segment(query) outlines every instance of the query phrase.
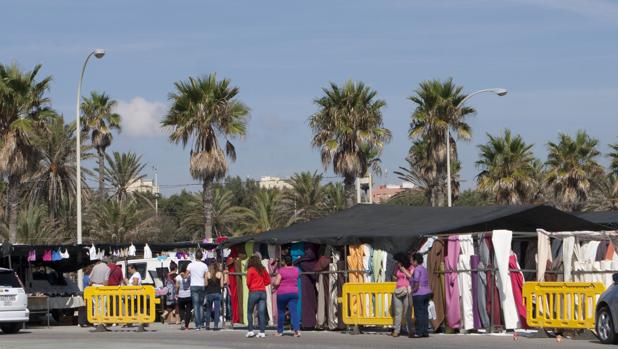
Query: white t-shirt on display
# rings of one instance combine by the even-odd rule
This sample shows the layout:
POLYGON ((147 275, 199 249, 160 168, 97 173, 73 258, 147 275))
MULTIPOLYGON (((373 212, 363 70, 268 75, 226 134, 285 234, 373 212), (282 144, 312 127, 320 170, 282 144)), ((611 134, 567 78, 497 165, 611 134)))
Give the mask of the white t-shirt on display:
POLYGON ((137 286, 141 285, 142 281, 141 275, 140 273, 136 271, 137 272, 133 273, 131 277, 129 278, 128 285, 131 286, 137 285, 137 286), (135 281, 133 280, 137 280, 137 284, 135 281))
POLYGON ((206 273, 208 272, 208 268, 206 264, 200 261, 192 261, 187 267, 187 271, 190 271, 191 286, 200 286, 204 287, 205 283, 206 273))
POLYGON ((182 275, 178 274, 176 278, 176 284, 179 286, 178 295, 179 298, 187 298, 191 297, 190 284, 190 278, 186 283, 190 285, 186 285, 184 284, 182 275))

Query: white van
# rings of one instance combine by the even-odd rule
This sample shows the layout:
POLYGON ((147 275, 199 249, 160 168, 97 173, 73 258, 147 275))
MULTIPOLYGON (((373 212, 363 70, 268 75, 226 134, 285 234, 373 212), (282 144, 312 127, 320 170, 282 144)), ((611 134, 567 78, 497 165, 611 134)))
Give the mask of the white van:
POLYGON ((17 333, 24 323, 29 320, 29 311, 27 307, 28 299, 21 282, 14 271, 10 269, 0 268, 0 329, 6 334, 10 334, 17 333))
POLYGON ((165 280, 165 276, 172 261, 178 265, 178 270, 180 270, 183 265, 188 265, 192 260, 179 260, 171 257, 162 260, 157 258, 147 259, 131 259, 126 261, 122 260, 117 262, 117 265, 121 266, 124 277, 127 278, 126 272, 128 264, 133 264, 142 277, 142 284, 147 285, 152 285, 155 287, 162 287, 165 280), (158 275, 157 270, 162 270, 165 272, 158 275))

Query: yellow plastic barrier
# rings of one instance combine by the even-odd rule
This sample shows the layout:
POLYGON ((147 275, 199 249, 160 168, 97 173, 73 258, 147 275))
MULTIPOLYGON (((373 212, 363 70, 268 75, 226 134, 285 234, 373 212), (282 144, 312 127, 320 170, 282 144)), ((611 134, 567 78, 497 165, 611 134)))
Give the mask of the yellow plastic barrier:
POLYGON ((155 289, 151 286, 105 286, 101 287, 87 287, 84 291, 84 297, 87 307, 87 318, 90 323, 99 324, 137 324, 154 323, 156 315, 156 306, 161 301, 155 295, 155 289))
POLYGON ((382 325, 387 326, 393 324, 393 319, 391 315, 391 310, 392 296, 395 290, 396 283, 392 282, 385 283, 347 283, 343 285, 341 302, 342 304, 342 318, 345 325, 382 325))
POLYGON ((527 324, 532 327, 545 328, 586 329, 593 329, 595 325, 595 311, 598 298, 604 292, 605 286, 601 283, 579 282, 525 282, 523 289, 523 295, 526 306, 527 324))

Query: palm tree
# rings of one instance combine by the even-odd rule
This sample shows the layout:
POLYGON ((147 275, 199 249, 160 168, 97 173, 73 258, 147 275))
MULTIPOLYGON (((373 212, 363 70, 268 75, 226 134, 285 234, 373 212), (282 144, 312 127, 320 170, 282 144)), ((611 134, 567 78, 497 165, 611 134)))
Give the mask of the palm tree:
POLYGON ((341 211, 346 208, 346 194, 345 189, 342 183, 338 182, 336 183, 328 183, 324 188, 324 209, 326 213, 332 213, 341 211))
POLYGON ((618 174, 614 173, 611 173, 605 176, 600 176, 593 181, 593 189, 585 209, 599 211, 614 210, 618 210, 618 174))
MULTIPOLYGON (((235 231, 246 222, 250 214, 250 210, 244 207, 236 206, 233 205, 234 197, 231 191, 216 187, 213 192, 213 230, 217 236, 224 235, 236 235, 235 231)), ((203 227, 204 216, 203 215, 204 210, 202 196, 200 192, 192 195, 191 200, 188 204, 188 211, 181 223, 180 230, 184 233, 193 234, 192 239, 197 239, 196 232, 200 231, 203 227)))
POLYGON ((108 165, 105 169, 105 179, 109 182, 113 192, 112 196, 116 199, 117 202, 122 202, 131 195, 140 196, 140 198, 146 198, 141 196, 139 190, 130 192, 129 189, 137 184, 147 176, 142 172, 147 165, 141 162, 141 156, 131 152, 125 153, 114 152, 112 156, 106 155, 108 165))
POLYGON ((106 94, 93 91, 89 98, 85 97, 82 104, 82 121, 83 127, 82 131, 90 134, 92 146, 96 149, 98 156, 98 173, 99 199, 102 200, 105 195, 105 186, 104 182, 105 174, 105 154, 107 147, 111 146, 112 138, 112 130, 120 131, 121 127, 121 117, 119 114, 112 112, 117 103, 106 94))
POLYGON ((269 190, 261 190, 254 196, 254 200, 248 223, 248 231, 251 233, 259 233, 287 226, 293 222, 294 217, 287 218, 286 215, 281 192, 275 189, 271 189, 269 190))
POLYGON ((17 236, 17 224, 20 202, 20 197, 24 176, 35 168, 38 157, 38 151, 30 142, 30 135, 40 121, 49 115, 49 100, 45 95, 51 80, 49 76, 37 81, 37 76, 42 66, 36 65, 32 71, 23 72, 15 65, 7 66, 0 64, 0 174, 8 178, 8 219, 9 241, 15 243, 17 236))
POLYGON ((230 142, 231 138, 245 135, 249 109, 236 98, 239 92, 239 88, 230 86, 230 80, 226 79, 217 81, 215 73, 203 78, 195 78, 191 77, 186 81, 175 82, 175 91, 170 94, 172 105, 161 125, 171 129, 170 141, 185 146, 193 139, 193 144, 190 154, 190 171, 193 178, 201 180, 203 188, 202 197, 204 209, 204 232, 207 239, 212 238, 213 218, 213 181, 224 177, 228 168, 227 155, 233 162, 236 158, 235 146, 230 142), (221 147, 219 138, 225 138, 225 154, 221 147))
POLYGON ((115 200, 106 200, 94 213, 94 220, 96 224, 90 233, 90 238, 93 242, 98 241, 123 242, 126 243, 139 238, 141 234, 145 235, 145 227, 151 223, 152 219, 145 218, 144 214, 139 210, 137 201, 134 199, 128 199, 123 202, 115 200))
MULTIPOLYGON (((75 161, 75 124, 65 125, 63 116, 56 116, 49 119, 42 127, 37 129, 32 138, 32 144, 39 149, 40 157, 38 168, 27 180, 33 185, 29 190, 29 200, 34 201, 44 201, 48 208, 48 213, 52 219, 59 215, 61 210, 70 211, 73 206, 76 190, 75 178, 76 174, 75 161)), ((90 158, 86 148, 82 147, 82 158, 90 158)), ((89 170, 84 168, 81 170, 88 174, 89 170)))
POLYGON ((293 175, 290 180, 291 189, 285 191, 283 197, 287 209, 296 220, 301 221, 306 221, 320 217, 322 214, 325 197, 324 187, 321 184, 323 176, 314 172, 301 172, 293 175))
POLYGON ((596 160, 600 153, 597 148, 598 140, 589 137, 585 131, 579 130, 574 138, 566 134, 560 133, 558 143, 548 142, 548 148, 549 152, 548 159, 546 163, 548 170, 546 174, 546 184, 551 187, 555 198, 559 206, 570 211, 581 211, 585 204, 591 189, 591 182, 594 177, 603 174, 603 170, 596 160))
POLYGON ((531 150, 533 146, 525 143, 520 135, 512 136, 511 131, 506 129, 503 136, 494 136, 487 134, 489 142, 478 146, 480 153, 480 158, 475 164, 481 171, 477 177, 478 190, 490 197, 498 204, 520 204, 526 202, 530 197, 534 188, 534 156, 531 150))
POLYGON ((391 140, 391 132, 383 126, 382 109, 386 106, 386 102, 376 98, 377 92, 361 82, 355 83, 349 80, 341 87, 332 82, 328 88, 322 88, 324 96, 313 101, 320 109, 310 117, 310 125, 313 130, 313 136, 312 145, 321 150, 321 160, 326 169, 331 162, 335 173, 344 177, 344 184, 346 192, 346 203, 349 208, 354 202, 354 182, 356 178, 367 174, 371 159, 367 154, 370 149, 376 157, 380 155, 385 144, 391 140))
MULTIPOLYGON (((610 156, 611 160, 610 168, 610 172, 618 176, 618 143, 614 144, 610 144, 610 148, 613 150, 608 155, 610 156)), ((612 187, 614 192, 618 192, 618 182, 616 182, 616 186, 612 187)))
MULTIPOLYGON (((471 139, 471 128, 465 121, 466 117, 476 112, 473 108, 460 105, 466 96, 462 93, 463 87, 455 85, 451 77, 445 81, 433 80, 421 82, 419 87, 409 99, 417 105, 415 110, 412 114, 409 135, 412 140, 425 142, 423 159, 433 164, 434 168, 430 168, 433 176, 439 180, 440 186, 432 186, 432 205, 444 206, 446 197, 446 145, 445 139, 447 130, 449 134, 449 141, 451 145, 451 153, 452 165, 457 159, 456 141, 449 133, 454 132, 459 139, 467 140, 471 139)), ((458 188, 458 180, 452 179, 453 186, 458 188)))

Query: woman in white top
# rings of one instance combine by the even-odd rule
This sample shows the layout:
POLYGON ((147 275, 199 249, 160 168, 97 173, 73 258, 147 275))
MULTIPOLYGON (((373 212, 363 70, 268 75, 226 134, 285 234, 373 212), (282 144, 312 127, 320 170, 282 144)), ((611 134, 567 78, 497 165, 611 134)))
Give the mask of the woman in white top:
POLYGON ((142 282, 141 274, 137 271, 135 265, 131 264, 129 264, 127 268, 128 275, 130 275, 129 279, 125 279, 125 284, 129 286, 141 286, 142 282))
POLYGON ((176 276, 176 285, 178 300, 179 314, 184 323, 181 327, 182 330, 188 330, 191 317, 192 306, 191 291, 190 284, 191 286, 191 279, 187 272, 187 268, 185 264, 181 269, 180 273, 176 276))

